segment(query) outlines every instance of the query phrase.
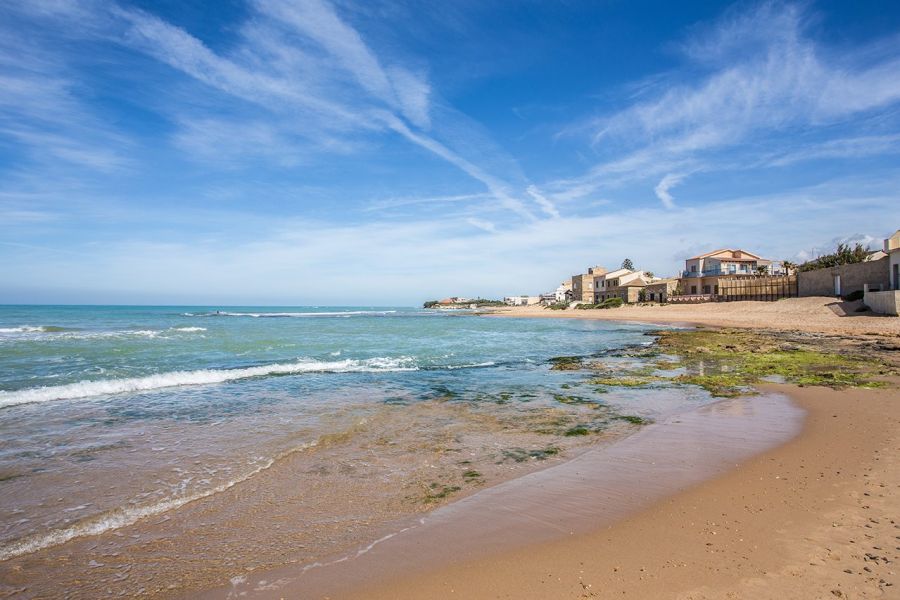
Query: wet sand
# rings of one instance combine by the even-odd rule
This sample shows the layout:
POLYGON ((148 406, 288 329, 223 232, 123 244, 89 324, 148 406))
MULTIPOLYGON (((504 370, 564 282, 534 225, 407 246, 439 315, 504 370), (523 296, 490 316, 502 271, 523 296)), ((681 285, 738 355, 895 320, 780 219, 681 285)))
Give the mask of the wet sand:
MULTIPOLYGON (((452 595, 457 575, 450 576, 450 589, 428 578, 459 570, 466 590, 461 597, 490 597, 494 584, 511 585, 520 575, 511 570, 507 584, 493 576, 497 558, 524 552, 527 557, 542 556, 543 549, 581 539, 586 532, 602 529, 681 490, 727 471, 749 456, 790 439, 801 427, 804 412, 783 396, 774 394, 757 397, 730 399, 674 416, 651 426, 611 446, 589 451, 571 461, 498 485, 433 512, 420 521, 410 521, 393 536, 358 554, 335 556, 323 564, 305 569, 289 568, 256 574, 210 593, 207 597, 300 598, 374 597, 373 585, 382 597, 443 597, 452 595), (484 579, 469 580, 469 572, 483 573, 484 579), (410 573, 443 573, 415 577, 408 580, 410 573)), ((522 590, 510 586, 510 597, 520 597, 522 590)))
POLYGON ((751 459, 730 472, 654 504, 650 508, 609 526, 599 526, 558 540, 532 543, 488 557, 425 569, 334 597, 379 599, 426 598, 676 598, 687 600, 730 598, 898 598, 900 542, 900 394, 894 390, 836 390, 808 387, 772 386, 785 391, 808 414, 801 434, 791 441, 751 459))

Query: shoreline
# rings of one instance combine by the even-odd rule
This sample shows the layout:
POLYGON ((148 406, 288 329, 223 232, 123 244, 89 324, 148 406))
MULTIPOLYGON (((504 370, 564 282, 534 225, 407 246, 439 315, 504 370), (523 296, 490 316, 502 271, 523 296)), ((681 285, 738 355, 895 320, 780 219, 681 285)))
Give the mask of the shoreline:
POLYGON ((900 394, 895 390, 833 390, 825 388, 767 385, 763 388, 783 390, 808 414, 801 433, 785 443, 753 457, 725 473, 663 499, 648 508, 614 523, 562 540, 530 544, 486 558, 425 570, 356 590, 345 598, 596 598, 616 597, 702 599, 812 597, 883 598, 898 589, 895 509, 897 505, 900 464, 900 394))
MULTIPOLYGON (((399 567, 370 554, 370 566, 344 580, 342 589, 316 584, 307 589, 286 569, 273 573, 256 574, 241 588, 221 589, 205 598, 237 594, 266 598, 287 596, 358 598, 566 598, 623 597, 702 599, 745 597, 884 597, 898 585, 894 564, 900 559, 894 537, 900 527, 891 518, 900 485, 900 392, 895 386, 887 389, 836 389, 764 383, 757 388, 787 394, 807 415, 803 428, 794 437, 680 489, 670 491, 633 514, 619 513, 617 517, 571 533, 563 539, 516 538, 515 531, 496 532, 511 537, 514 544, 462 560, 455 548, 438 560, 399 567)), ((492 312, 491 317, 558 317, 762 329, 759 324, 694 318, 660 319, 658 314, 626 315, 615 311, 542 311, 515 310, 492 312)), ((846 331, 822 326, 821 320, 805 330, 828 337, 849 337, 846 331)), ((864 331, 856 335, 892 336, 898 322, 874 319, 885 331, 864 331)), ((776 331, 790 329, 775 323, 769 329, 776 331)), ((444 508, 457 511, 464 500, 444 508)), ((555 468, 571 466, 577 458, 555 468)))
MULTIPOLYGON (((256 573, 232 581, 232 585, 208 591, 201 598, 247 597, 252 598, 312 597, 317 598, 371 597, 373 588, 459 563, 463 558, 490 561, 494 557, 539 543, 552 543, 614 523, 701 482, 725 473, 738 464, 773 446, 782 445, 799 433, 805 415, 779 392, 761 396, 724 399, 671 416, 610 445, 589 450, 565 462, 490 487, 438 509, 418 520, 409 522, 359 552, 334 557, 320 565, 292 566, 256 573)), ((383 597, 395 597, 393 589, 383 597)), ((418 597, 436 597, 428 593, 418 597)))

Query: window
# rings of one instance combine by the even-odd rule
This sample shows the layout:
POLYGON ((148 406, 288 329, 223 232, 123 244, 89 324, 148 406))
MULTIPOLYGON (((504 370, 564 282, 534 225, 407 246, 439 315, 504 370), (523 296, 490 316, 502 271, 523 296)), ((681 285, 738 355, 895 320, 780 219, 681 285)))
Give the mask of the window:
POLYGON ((697 292, 697 287, 696 285, 692 285, 691 288, 691 294, 696 294, 697 292))
POLYGON ((711 289, 709 285, 704 285, 703 288, 703 293, 705 294, 709 294, 711 289))
POLYGON ((691 265, 690 270, 692 272, 696 272, 697 270, 697 265, 691 265))

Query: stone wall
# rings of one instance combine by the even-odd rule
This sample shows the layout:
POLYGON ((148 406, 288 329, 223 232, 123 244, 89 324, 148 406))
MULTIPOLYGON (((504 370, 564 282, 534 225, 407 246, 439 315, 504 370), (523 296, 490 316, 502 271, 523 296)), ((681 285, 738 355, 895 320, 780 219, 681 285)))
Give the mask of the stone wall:
POLYGON ((856 291, 862 291, 865 284, 874 290, 886 290, 890 288, 889 277, 889 262, 887 257, 874 261, 837 266, 798 273, 798 290, 799 296, 834 296, 834 277, 840 274, 841 284, 841 295, 845 296, 856 291))

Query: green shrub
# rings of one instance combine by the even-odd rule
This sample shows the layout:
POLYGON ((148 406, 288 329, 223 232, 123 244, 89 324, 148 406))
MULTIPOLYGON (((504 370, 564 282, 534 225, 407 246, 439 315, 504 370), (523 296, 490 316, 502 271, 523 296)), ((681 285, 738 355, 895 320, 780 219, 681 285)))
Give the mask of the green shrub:
POLYGON ((823 268, 864 262, 871 252, 859 242, 852 246, 843 243, 838 245, 834 253, 823 255, 799 265, 799 270, 804 272, 823 268))
POLYGON ((614 298, 609 298, 596 307, 605 309, 610 308, 616 308, 621 306, 625 303, 623 299, 618 297, 612 297, 614 298))

